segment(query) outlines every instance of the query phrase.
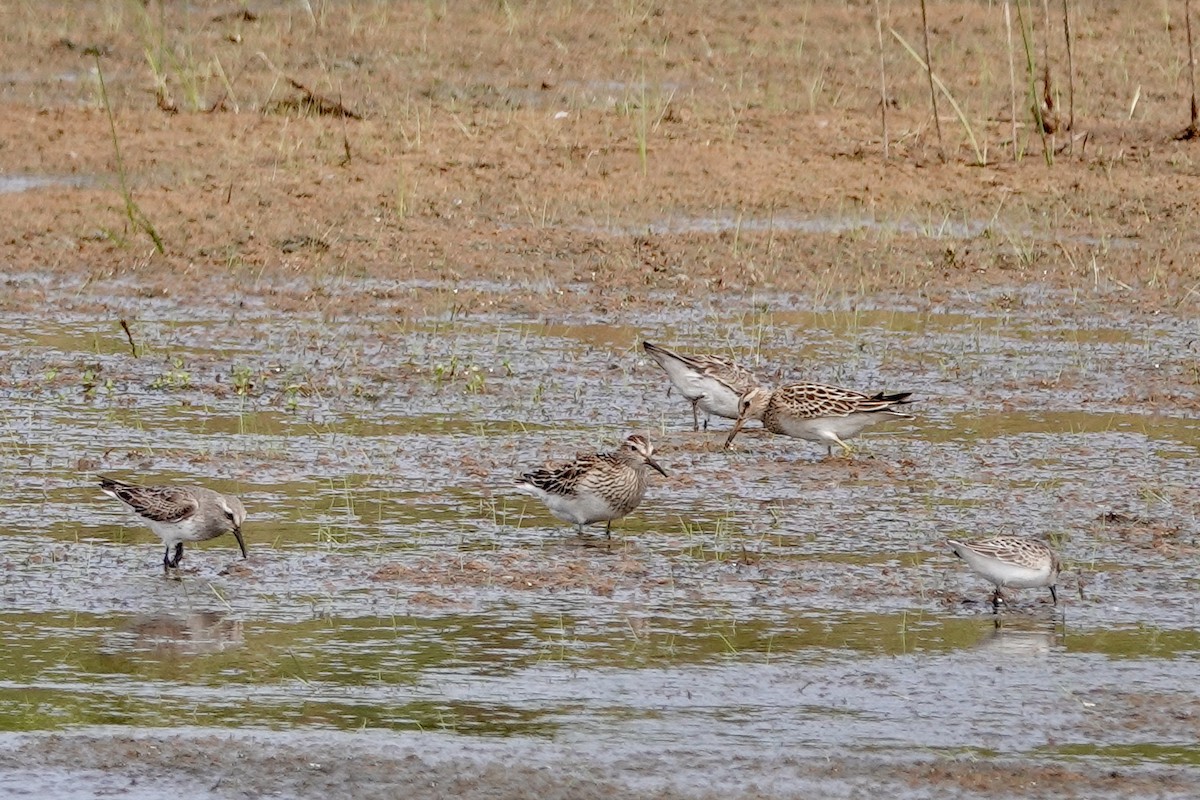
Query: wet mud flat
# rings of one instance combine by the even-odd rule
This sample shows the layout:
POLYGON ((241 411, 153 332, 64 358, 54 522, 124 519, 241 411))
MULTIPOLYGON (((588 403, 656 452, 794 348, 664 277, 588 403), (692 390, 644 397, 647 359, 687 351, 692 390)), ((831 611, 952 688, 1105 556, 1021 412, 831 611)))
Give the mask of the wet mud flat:
MULTIPOLYGON (((131 327, 138 357, 105 306, 122 290, 119 281, 44 285, 64 300, 57 315, 9 313, 0 321, 0 339, 11 354, 0 375, 6 504, 0 514, 5 679, 0 686, 8 793, 34 786, 66 796, 179 789, 195 796, 315 796, 358 780, 362 797, 406 789, 471 796, 527 796, 531 784, 550 796, 859 796, 883 784, 903 796, 1191 796, 1200 704, 1191 688, 1200 641, 1196 602, 1198 388, 1188 356, 1194 320, 1066 301, 1056 294, 1014 290, 982 309, 975 295, 927 308, 885 299, 851 308, 762 293, 696 311, 650 300, 614 320, 580 310, 558 315, 444 311, 400 318, 386 303, 372 313, 275 313, 249 292, 236 311, 160 298, 142 303, 131 327), (642 339, 734 355, 774 383, 797 379, 918 392, 918 420, 865 433, 854 459, 827 459, 813 446, 748 429, 726 453, 727 420, 693 433, 690 412, 639 348, 642 339), (509 486, 518 470, 618 441, 633 429, 648 433, 669 473, 607 542, 599 532, 578 536, 509 486), (158 543, 89 485, 95 473, 202 482, 240 495, 250 510, 246 562, 228 540, 189 548, 177 579, 162 577, 158 543), (944 538, 1008 532, 1050 539, 1068 562, 1056 610, 1045 591, 1016 591, 998 620, 986 602, 990 588, 947 553, 944 538)), ((320 288, 333 299, 365 288, 344 282, 320 288)), ((503 296, 505 285, 473 287, 503 296)))
POLYGON ((31 794, 48 791, 61 798, 108 796, 149 799, 178 791, 192 797, 319 797, 331 793, 366 798, 408 797, 573 798, 584 800, 614 796, 645 798, 865 797, 885 786, 898 797, 1191 797, 1195 776, 1176 769, 1139 766, 1114 769, 1086 764, 1066 765, 1037 761, 916 758, 911 763, 859 754, 787 752, 708 755, 681 754, 677 748, 614 744, 598 752, 521 738, 464 741, 444 734, 255 733, 164 730, 131 734, 121 731, 84 735, 51 734, 0 742, 0 792, 31 794), (741 778, 706 777, 714 768, 724 775, 736 772, 741 778))

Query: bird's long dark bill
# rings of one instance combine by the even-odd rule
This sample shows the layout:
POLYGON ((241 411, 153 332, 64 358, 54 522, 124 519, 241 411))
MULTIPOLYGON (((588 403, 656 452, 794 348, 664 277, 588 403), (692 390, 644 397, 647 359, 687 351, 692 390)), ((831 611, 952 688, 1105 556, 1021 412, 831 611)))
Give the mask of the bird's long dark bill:
POLYGON ((728 449, 731 445, 738 432, 744 423, 745 419, 744 417, 739 417, 736 421, 732 430, 726 440, 724 447, 728 449))
POLYGON ((665 477, 668 477, 664 469, 652 458, 646 457, 647 464, 656 470, 665 477))
POLYGON ((240 528, 234 528, 233 534, 238 544, 244 559, 248 557, 246 549, 240 528))

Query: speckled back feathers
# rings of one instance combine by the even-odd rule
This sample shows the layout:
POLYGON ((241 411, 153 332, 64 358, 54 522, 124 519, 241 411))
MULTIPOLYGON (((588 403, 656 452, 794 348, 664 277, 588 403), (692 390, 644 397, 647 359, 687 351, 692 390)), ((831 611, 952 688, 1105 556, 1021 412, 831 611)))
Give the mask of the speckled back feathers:
MULTIPOLYGON (((748 369, 727 358, 710 354, 682 354, 648 342, 643 342, 643 347, 670 375, 672 371, 670 362, 673 360, 699 376, 719 382, 735 394, 741 395, 750 389, 760 385, 758 378, 748 369)), ((686 391, 680 386, 681 391, 686 391)))
POLYGON ((886 394, 882 392, 870 396, 859 392, 835 386, 810 383, 797 383, 778 387, 770 396, 764 416, 764 422, 777 415, 784 414, 799 418, 812 418, 848 415, 854 413, 884 412, 902 418, 912 419, 912 416, 896 410, 897 406, 908 404, 911 393, 886 394))
POLYGON ((119 500, 140 516, 148 520, 159 522, 181 522, 195 515, 200 505, 198 497, 194 490, 171 486, 140 486, 105 477, 100 477, 100 487, 103 492, 119 500))
POLYGON ((969 542, 951 541, 952 546, 956 545, 970 550, 979 555, 1009 564, 1032 569, 1042 569, 1049 560, 1052 575, 1060 571, 1061 565, 1057 554, 1047 545, 1029 538, 1017 536, 997 536, 986 539, 969 542))
POLYGON ((542 499, 556 516, 582 524, 594 521, 617 519, 629 513, 641 502, 647 488, 649 467, 666 474, 653 458, 653 447, 646 437, 636 434, 628 437, 618 449, 611 453, 581 454, 570 462, 527 472, 517 479, 517 486, 542 499))

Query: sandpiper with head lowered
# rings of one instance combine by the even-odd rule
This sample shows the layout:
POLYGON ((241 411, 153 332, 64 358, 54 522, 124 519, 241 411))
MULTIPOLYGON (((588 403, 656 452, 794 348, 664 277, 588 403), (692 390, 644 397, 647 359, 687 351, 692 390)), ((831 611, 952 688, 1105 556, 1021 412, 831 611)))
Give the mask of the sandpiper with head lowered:
POLYGON ((725 448, 729 447, 747 419, 761 419, 765 428, 773 433, 825 444, 831 456, 835 443, 847 453, 852 452, 845 440, 852 438, 868 426, 885 419, 915 419, 910 415, 896 409, 910 402, 911 392, 869 395, 835 386, 807 383, 783 385, 772 392, 760 387, 750 388, 740 399, 739 416, 725 443, 725 448))
POLYGON ((639 505, 645 494, 649 469, 654 469, 665 477, 667 473, 653 458, 654 449, 646 437, 635 434, 628 437, 615 452, 604 454, 599 453, 582 455, 570 462, 525 473, 516 482, 517 489, 541 500, 555 518, 574 524, 581 534, 584 526, 603 521, 606 525, 606 535, 611 538, 611 522, 627 515, 639 505))
POLYGON ((233 533, 244 559, 247 554, 241 530, 247 512, 239 499, 206 488, 161 485, 153 486, 140 486, 101 476, 100 485, 102 492, 120 501, 138 515, 164 543, 166 548, 163 560, 164 571, 179 566, 183 550, 183 543, 209 540, 227 533, 233 533))
POLYGON ((760 386, 758 379, 751 371, 726 358, 713 355, 686 355, 643 341, 644 351, 655 359, 667 374, 670 381, 692 405, 694 430, 699 430, 698 410, 706 412, 705 429, 708 424, 707 415, 715 415, 730 419, 737 419, 739 415, 739 400, 748 390, 760 386))
POLYGON ((1032 539, 1016 536, 998 536, 973 542, 948 541, 949 547, 977 573, 995 585, 996 589, 992 597, 993 610, 998 610, 999 603, 1003 600, 1001 589, 1005 587, 1022 588, 1049 587, 1053 602, 1057 605, 1056 585, 1061 566, 1057 554, 1047 545, 1032 539))

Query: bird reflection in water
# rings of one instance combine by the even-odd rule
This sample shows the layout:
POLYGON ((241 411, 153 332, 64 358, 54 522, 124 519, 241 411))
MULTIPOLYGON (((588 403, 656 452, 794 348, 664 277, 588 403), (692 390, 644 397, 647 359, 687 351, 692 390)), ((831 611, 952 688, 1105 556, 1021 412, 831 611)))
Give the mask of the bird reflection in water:
POLYGON ((1064 646, 1064 631, 1060 630, 1059 620, 1055 615, 1044 617, 1017 617, 1007 618, 995 617, 993 626, 989 627, 974 645, 972 649, 995 655, 999 661, 1045 657, 1053 650, 1064 646))
POLYGON ((241 646, 244 642, 243 623, 239 620, 227 618, 218 612, 202 611, 183 614, 164 613, 154 614, 140 614, 133 617, 122 627, 123 638, 132 636, 131 649, 167 654, 188 655, 201 655, 221 652, 228 649, 241 646))

